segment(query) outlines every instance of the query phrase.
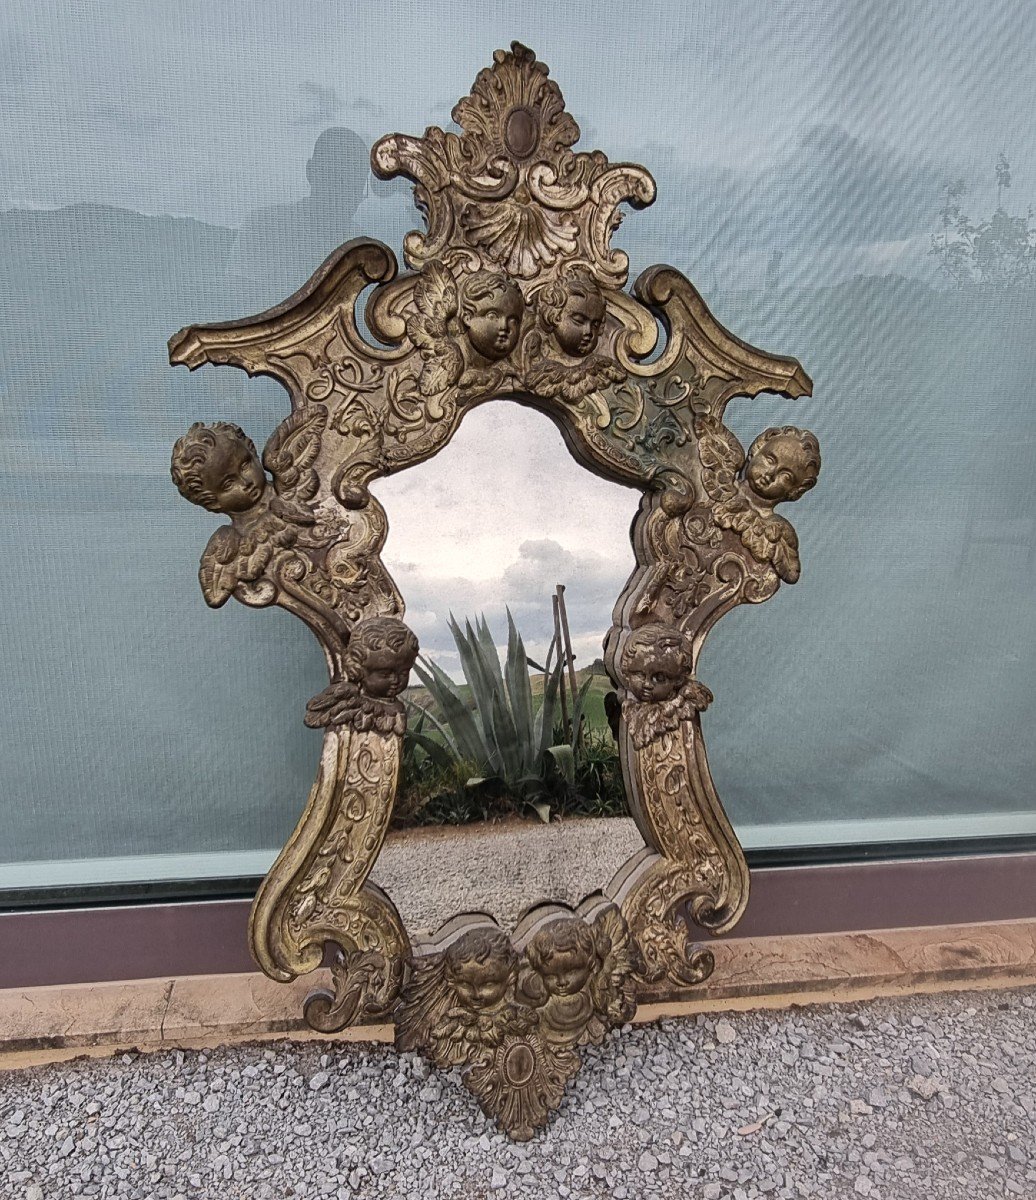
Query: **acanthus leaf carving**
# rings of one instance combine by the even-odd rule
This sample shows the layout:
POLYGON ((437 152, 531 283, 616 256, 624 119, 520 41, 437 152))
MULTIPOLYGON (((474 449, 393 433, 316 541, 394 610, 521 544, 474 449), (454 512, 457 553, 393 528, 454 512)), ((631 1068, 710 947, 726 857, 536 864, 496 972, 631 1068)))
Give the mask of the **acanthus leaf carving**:
POLYGON ((458 135, 430 128, 422 139, 392 135, 379 141, 372 152, 373 169, 385 179, 401 173, 416 181, 418 202, 427 215, 428 232, 409 234, 404 245, 408 264, 417 269, 459 246, 476 252, 488 267, 502 268, 515 278, 531 281, 560 263, 579 257, 598 278, 618 287, 625 283, 628 261, 624 252, 611 250, 609 243, 619 204, 626 200, 642 208, 655 196, 655 183, 643 168, 632 164, 610 165, 602 152, 576 153, 571 150, 580 133, 547 69, 526 47, 514 42, 510 51, 497 51, 493 66, 480 72, 469 97, 460 100, 451 114, 463 132, 458 135))

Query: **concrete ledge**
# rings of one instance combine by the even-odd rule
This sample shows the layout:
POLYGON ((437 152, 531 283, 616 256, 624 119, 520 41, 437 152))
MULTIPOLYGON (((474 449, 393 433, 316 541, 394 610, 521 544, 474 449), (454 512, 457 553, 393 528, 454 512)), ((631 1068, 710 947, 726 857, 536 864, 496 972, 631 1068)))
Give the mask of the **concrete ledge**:
MULTIPOLYGON (((1036 920, 861 932, 745 938, 710 943, 716 957, 716 972, 702 988, 639 1009, 637 1022, 702 1012, 836 1002, 856 1002, 880 996, 968 989, 1010 987, 1036 983, 1036 920)), ((287 985, 278 984, 255 972, 0 990, 0 1068, 12 1068, 132 1048, 199 1047, 288 1036, 295 1040, 326 1039, 303 1026, 302 1001, 325 973, 317 972, 287 985)), ((366 1026, 335 1035, 339 1041, 392 1041, 391 1025, 366 1026)))
MULTIPOLYGON (((902 929, 1036 919, 1036 853, 1021 852, 754 867, 748 909, 729 939, 817 935, 865 929, 902 929)), ((604 882, 642 843, 631 822, 609 818, 529 827, 519 839, 507 826, 472 826, 457 836, 452 829, 407 831, 389 838, 373 877, 396 899, 412 936, 430 930, 457 912, 489 907, 508 926, 534 898, 564 899, 573 904, 604 882)), ((0 990, 142 979, 253 973, 256 968, 248 949, 249 898, 23 910, 0 913, 0 990)))

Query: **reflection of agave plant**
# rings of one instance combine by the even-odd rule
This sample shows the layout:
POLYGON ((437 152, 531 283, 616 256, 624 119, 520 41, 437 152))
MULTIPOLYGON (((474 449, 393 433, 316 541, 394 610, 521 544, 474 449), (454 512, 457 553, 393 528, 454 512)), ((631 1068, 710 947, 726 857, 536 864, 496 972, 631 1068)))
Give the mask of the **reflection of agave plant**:
MULTIPOLYGON (((543 698, 539 710, 535 710, 525 647, 508 610, 508 647, 504 671, 485 618, 480 616, 473 627, 467 620, 463 630, 451 616, 450 625, 474 704, 473 711, 459 687, 431 660, 420 658, 413 668, 441 713, 441 718, 429 709, 422 710, 445 743, 448 752, 455 760, 475 763, 480 774, 471 784, 497 780, 509 794, 535 803, 547 795, 549 777, 558 770, 570 784, 574 782, 574 753, 571 744, 551 744, 563 663, 551 666, 555 648, 551 647, 545 666, 543 698)), ((578 728, 582 694, 577 699, 573 728, 578 728)), ((550 815, 544 803, 535 804, 543 820, 550 815)))
POLYGON ((533 204, 522 204, 517 196, 505 201, 487 204, 470 203, 461 213, 460 220, 472 244, 484 247, 490 257, 510 274, 523 278, 530 278, 555 262, 560 255, 570 255, 576 250, 577 230, 574 218, 569 213, 555 213, 533 204))

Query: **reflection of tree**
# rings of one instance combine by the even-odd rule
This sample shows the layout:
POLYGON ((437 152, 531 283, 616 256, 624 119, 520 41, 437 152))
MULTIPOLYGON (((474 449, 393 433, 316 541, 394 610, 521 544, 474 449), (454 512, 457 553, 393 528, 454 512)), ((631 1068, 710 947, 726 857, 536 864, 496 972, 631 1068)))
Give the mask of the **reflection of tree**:
POLYGON ((1036 226, 1032 207, 1024 216, 1011 215, 1003 206, 1003 194, 1011 185, 1010 164, 1002 150, 996 160, 997 207, 989 218, 975 223, 964 209, 965 181, 958 180, 946 186, 944 203, 940 213, 940 230, 932 235, 930 253, 937 258, 940 267, 959 287, 972 286, 995 290, 1036 282, 1036 226))

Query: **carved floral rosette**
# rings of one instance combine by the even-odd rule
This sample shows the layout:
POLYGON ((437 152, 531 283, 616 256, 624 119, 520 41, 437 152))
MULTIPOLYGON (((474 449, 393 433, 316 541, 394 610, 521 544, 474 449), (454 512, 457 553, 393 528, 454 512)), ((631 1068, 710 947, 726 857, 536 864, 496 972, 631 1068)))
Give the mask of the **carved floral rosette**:
POLYGON ((786 424, 767 428, 746 451, 722 421, 733 396, 809 395, 811 382, 797 361, 752 349, 718 324, 691 283, 672 267, 651 267, 625 292, 628 259, 610 244, 623 203, 642 208, 654 199, 655 184, 645 169, 574 149, 579 131, 546 67, 518 43, 496 55, 452 113, 460 131, 388 136, 372 148, 375 173, 410 177, 427 228, 404 239, 404 274, 387 246, 360 238, 337 249, 299 291, 272 310, 237 322, 187 327, 169 341, 173 364, 225 363, 278 379, 292 407, 259 456, 245 432, 230 424, 194 425, 173 449, 173 477, 183 496, 231 520, 214 531, 198 573, 207 602, 284 607, 307 623, 324 649, 330 682, 307 706, 306 723, 325 732, 320 771, 298 825, 255 898, 250 928, 252 951, 265 973, 284 981, 317 969, 331 946, 331 990, 316 991, 305 1005, 308 1023, 329 1032, 360 1021, 396 1019, 400 1047, 419 1050, 440 1067, 457 1066, 487 1112, 515 1137, 527 1137, 547 1120, 579 1065, 579 1050, 630 1018, 638 1000, 670 996, 709 977, 713 956, 695 941, 698 929, 719 934, 736 924, 749 898, 746 862, 712 783, 700 723, 712 695, 696 674, 702 642, 714 623, 735 605, 763 601, 800 573, 796 533, 775 505, 797 499, 816 482, 821 459, 814 435, 786 424), (485 915, 460 915, 427 941, 412 944, 391 900, 367 881, 387 831, 398 781, 405 714, 399 698, 418 649, 399 592, 380 559, 388 524, 369 482, 421 462, 446 445, 468 409, 500 396, 534 407, 555 422, 574 457, 592 472, 643 492, 632 535, 637 565, 614 610, 604 660, 619 695, 618 740, 628 799, 646 847, 577 910, 539 904, 509 936, 485 915), (361 323, 358 298, 373 284, 361 323))

